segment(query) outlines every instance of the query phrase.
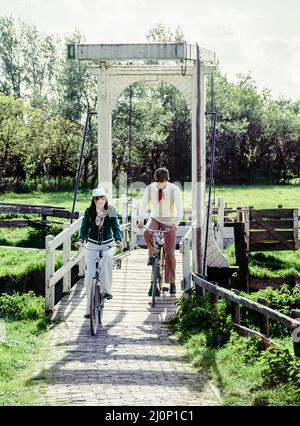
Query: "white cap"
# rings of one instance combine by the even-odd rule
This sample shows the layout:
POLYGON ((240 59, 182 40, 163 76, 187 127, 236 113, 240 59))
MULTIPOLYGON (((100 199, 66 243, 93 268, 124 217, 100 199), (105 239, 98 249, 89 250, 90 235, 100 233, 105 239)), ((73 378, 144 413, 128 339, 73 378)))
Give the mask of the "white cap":
POLYGON ((107 194, 104 188, 98 188, 94 189, 92 195, 94 196, 92 197, 99 196, 105 196, 107 199, 107 194))

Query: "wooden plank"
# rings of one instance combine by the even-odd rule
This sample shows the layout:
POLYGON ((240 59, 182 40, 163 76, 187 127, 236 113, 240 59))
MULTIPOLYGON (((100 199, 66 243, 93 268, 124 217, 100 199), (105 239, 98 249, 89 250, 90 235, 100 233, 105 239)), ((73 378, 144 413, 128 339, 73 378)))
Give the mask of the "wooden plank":
POLYGON ((9 228, 16 227, 20 228, 24 227, 28 227, 29 225, 28 220, 1 220, 0 223, 0 227, 9 228))
MULTIPOLYGON (((62 217, 67 219, 71 217, 71 212, 62 210, 45 208, 20 207, 0 207, 0 213, 3 214, 21 214, 42 215, 53 216, 58 217, 62 217)), ((74 218, 78 218, 79 216, 79 212, 75 212, 74 214, 74 218)))
POLYGON ((244 216, 245 228, 245 234, 246 244, 247 250, 249 250, 250 238, 250 223, 249 210, 244 210, 243 212, 244 216))
MULTIPOLYGON (((269 231, 250 231, 250 242, 261 241, 278 241, 278 238, 276 238, 272 235, 270 235, 269 231)), ((286 240, 288 240, 292 245, 294 235, 293 231, 276 231, 280 236, 286 240)))
POLYGON ((62 210, 66 210, 66 208, 65 207, 57 206, 42 205, 28 204, 20 203, 16 203, 0 202, 0 206, 8 206, 21 207, 38 208, 46 208, 62 210))
POLYGON ((53 312, 55 300, 55 291, 54 287, 52 288, 51 289, 50 283, 55 271, 55 253, 50 251, 49 244, 55 238, 51 235, 47 235, 45 239, 46 257, 45 261, 46 259, 45 265, 46 263, 45 272, 45 293, 46 311, 51 312, 53 312))
POLYGON ((240 223, 236 222, 234 225, 234 232, 235 248, 236 264, 239 268, 237 275, 237 281, 239 289, 243 290, 248 291, 248 261, 246 249, 246 244, 244 234, 244 223, 240 223))
POLYGON ((262 218, 279 219, 284 218, 288 218, 292 219, 293 217, 293 210, 295 209, 263 209, 255 210, 251 209, 250 212, 250 220, 252 220, 256 217, 262 218))
MULTIPOLYGON (((65 265, 70 261, 71 255, 71 236, 69 236, 63 243, 63 265, 65 265)), ((71 270, 69 270, 64 274, 63 279, 63 293, 69 293, 71 289, 71 270)), ((64 225, 64 229, 68 229, 70 225, 67 221, 64 225)))
POLYGON ((219 197, 218 202, 218 226, 217 235, 216 237, 217 243, 220 249, 223 250, 224 242, 224 197, 219 197))
MULTIPOLYGON (((80 249, 80 251, 73 255, 67 264, 58 269, 52 276, 49 281, 49 287, 50 289, 55 286, 56 283, 65 276, 67 272, 71 270, 79 261, 84 255, 84 251, 80 249)), ((49 252, 53 254, 55 252, 49 252)))
POLYGON ((239 324, 234 324, 234 327, 238 334, 242 335, 242 336, 250 338, 253 337, 258 337, 262 339, 262 342, 265 348, 270 346, 270 345, 279 347, 279 345, 278 345, 273 342, 267 337, 260 333, 254 330, 252 330, 244 326, 242 326, 239 324))
POLYGON ((259 224, 264 228, 269 231, 269 232, 275 239, 279 241, 289 249, 293 249, 293 247, 291 243, 287 241, 276 231, 265 221, 264 222, 261 218, 260 219, 256 213, 256 211, 252 210, 251 212, 252 216, 257 222, 259 224))
MULTIPOLYGON (((286 219, 282 219, 284 220, 268 220, 264 221, 266 222, 274 229, 281 229, 290 230, 294 229, 294 222, 292 219, 288 220, 286 219)), ((251 230, 261 229, 261 227, 255 220, 251 220, 253 221, 250 221, 250 230, 253 231, 251 230)), ((298 228, 298 223, 297 226, 298 228)))
POLYGON ((235 294, 230 290, 220 287, 205 280, 198 276, 194 273, 192 273, 192 279, 196 285, 208 291, 216 294, 220 297, 230 300, 244 306, 261 314, 268 316, 273 319, 283 324, 288 327, 293 328, 297 327, 300 324, 295 320, 266 306, 260 304, 244 297, 239 296, 235 294))
POLYGON ((66 238, 73 235, 77 230, 79 230, 81 223, 83 219, 83 216, 82 216, 74 222, 70 226, 69 228, 65 229, 59 234, 51 241, 49 243, 49 248, 52 252, 54 250, 62 244, 66 238))
MULTIPOLYGON (((263 243, 251 243, 249 248, 249 252, 258 251, 280 251, 287 250, 287 247, 280 242, 265 242, 263 243)), ((288 248, 288 250, 292 250, 292 248, 288 248)))

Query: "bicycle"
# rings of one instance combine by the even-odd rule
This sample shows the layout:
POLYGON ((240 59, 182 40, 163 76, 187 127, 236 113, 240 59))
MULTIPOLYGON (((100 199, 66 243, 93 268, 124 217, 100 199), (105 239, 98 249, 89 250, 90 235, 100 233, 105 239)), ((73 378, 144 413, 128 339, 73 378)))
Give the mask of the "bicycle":
MULTIPOLYGON (((105 263, 106 259, 103 255, 103 251, 105 251, 115 246, 114 244, 110 244, 104 249, 93 249, 89 248, 84 245, 87 250, 96 251, 98 252, 98 256, 95 259, 95 267, 96 265, 95 274, 91 287, 90 292, 90 325, 91 333, 94 337, 97 333, 98 325, 102 323, 105 299, 103 293, 101 293, 101 272, 105 263)), ((120 267, 120 262, 117 261, 117 267, 120 267)), ((114 267, 116 263, 114 260, 114 267)))
POLYGON ((151 306, 154 307, 155 305, 155 295, 158 283, 159 291, 162 291, 162 286, 164 274, 165 262, 164 239, 164 234, 170 231, 170 229, 162 230, 161 229, 157 230, 152 229, 145 227, 143 228, 153 232, 153 236, 155 239, 154 246, 155 244, 156 251, 152 257, 152 272, 151 276, 152 292, 152 297, 151 306))

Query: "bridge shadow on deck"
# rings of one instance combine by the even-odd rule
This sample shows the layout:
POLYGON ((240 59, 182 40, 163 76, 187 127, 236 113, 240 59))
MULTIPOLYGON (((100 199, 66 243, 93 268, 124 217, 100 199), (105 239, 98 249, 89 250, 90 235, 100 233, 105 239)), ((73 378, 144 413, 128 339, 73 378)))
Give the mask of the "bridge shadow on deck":
MULTIPOLYGON (((190 367, 188 361, 176 346, 174 340, 170 338, 171 332, 161 318, 166 317, 168 313, 174 313, 174 307, 175 297, 165 296, 158 298, 154 309, 149 304, 149 297, 146 308, 143 304, 145 299, 141 294, 141 302, 137 301, 138 316, 142 310, 143 314, 137 322, 128 308, 123 310, 115 310, 109 305, 111 301, 105 303, 104 318, 104 327, 99 328, 97 336, 91 336, 89 320, 82 319, 83 313, 79 306, 85 297, 83 289, 83 284, 79 282, 73 289, 73 294, 66 297, 60 302, 59 308, 53 318, 61 317, 64 321, 60 323, 52 330, 53 338, 47 348, 49 356, 42 369, 28 381, 28 384, 45 385, 46 391, 59 388, 59 393, 64 393, 63 388, 68 389, 75 386, 81 394, 80 400, 85 401, 85 394, 94 394, 96 388, 103 389, 103 386, 111 385, 111 390, 114 386, 129 387, 148 387, 159 386, 163 391, 178 389, 179 396, 183 388, 193 394, 201 391, 206 387, 208 379, 205 374, 199 374, 190 367), (85 385, 89 385, 88 392, 85 385)), ((118 289, 122 296, 127 293, 126 284, 131 275, 127 269, 123 271, 121 284, 118 289)), ((147 279, 142 289, 143 294, 147 291, 149 282, 147 279)), ((64 405, 72 405, 74 400, 72 396, 64 405)), ((97 400, 94 405, 104 405, 102 400, 97 400)), ((52 405, 51 399, 49 396, 47 405, 52 405)), ((165 404, 173 405, 172 401, 165 401, 165 404)), ((116 395, 112 395, 112 401, 116 401, 116 395)), ((110 404, 108 395, 105 404, 110 404)), ((120 405, 129 405, 124 403, 120 400, 120 405)))

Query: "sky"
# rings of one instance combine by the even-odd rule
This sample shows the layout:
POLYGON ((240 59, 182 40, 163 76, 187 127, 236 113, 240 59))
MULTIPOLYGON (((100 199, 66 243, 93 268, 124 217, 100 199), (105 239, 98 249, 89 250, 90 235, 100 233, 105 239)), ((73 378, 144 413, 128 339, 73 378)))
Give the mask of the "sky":
POLYGON ((236 75, 251 73, 259 89, 270 88, 273 98, 281 96, 300 100, 300 0, 216 0, 212 1, 196 0, 0 0, 0 17, 9 15, 35 25, 42 32, 63 36, 77 28, 85 35, 87 43, 146 43, 146 34, 157 23, 165 25, 174 31, 179 25, 187 42, 193 44, 197 43, 202 47, 216 52, 220 65, 221 72, 231 80, 236 82, 236 75))

